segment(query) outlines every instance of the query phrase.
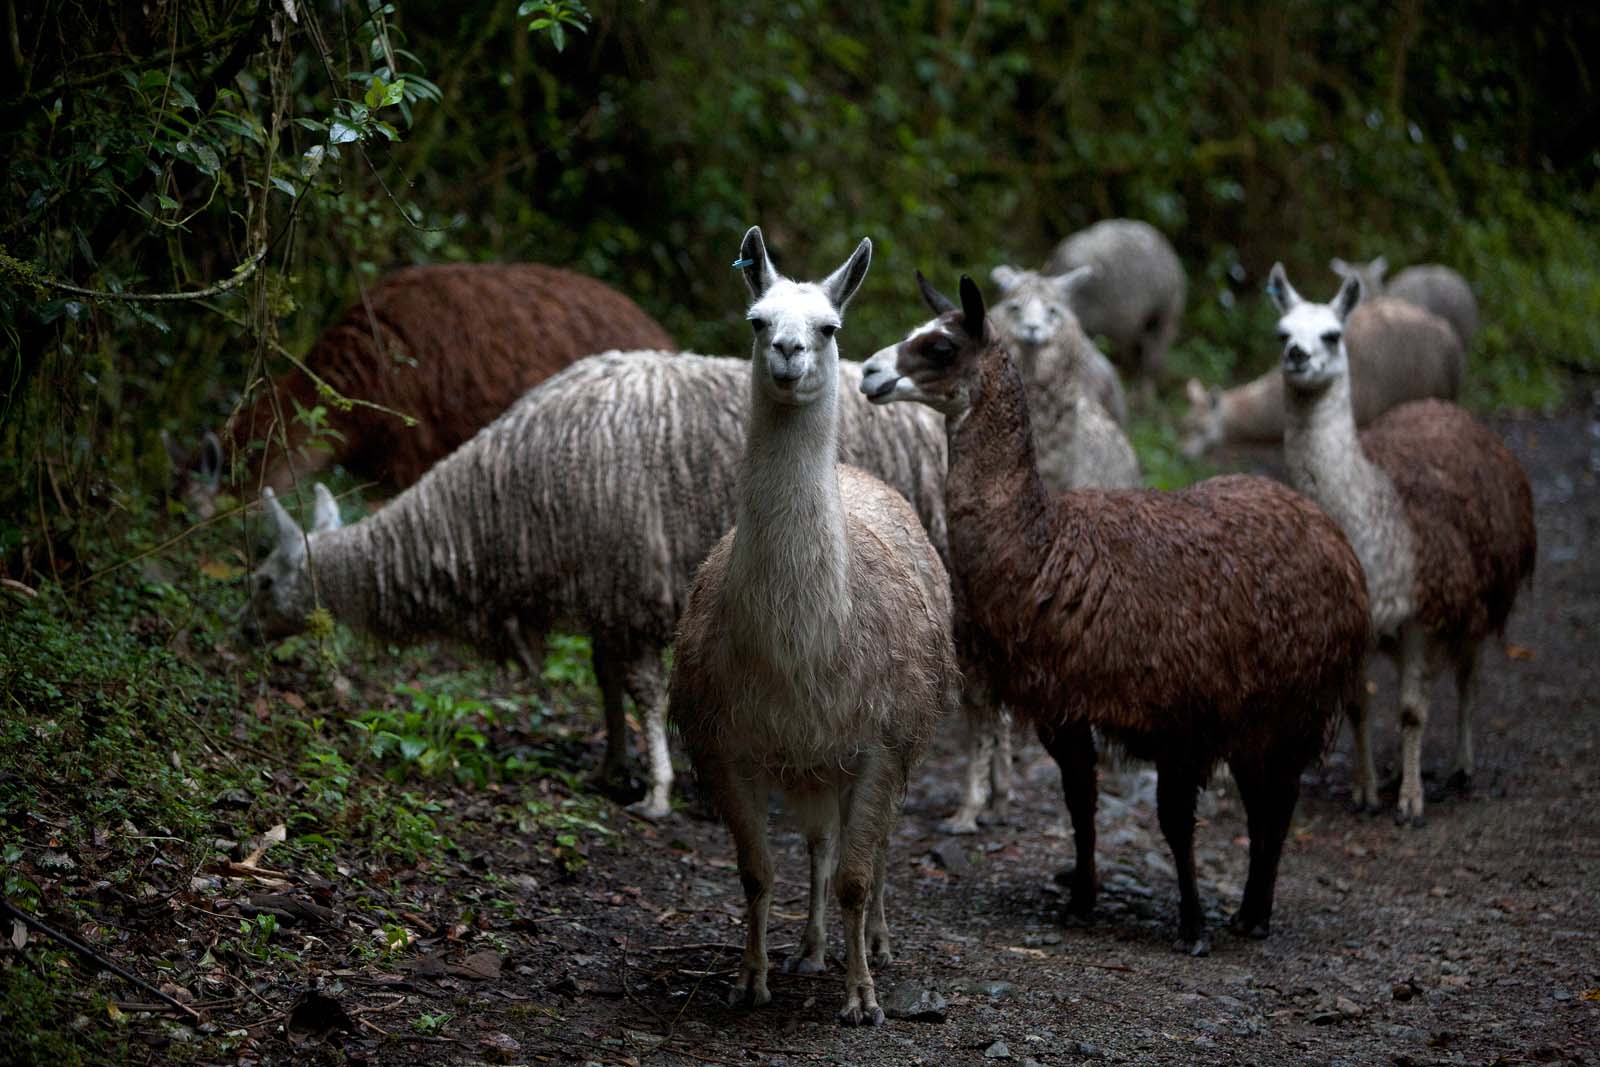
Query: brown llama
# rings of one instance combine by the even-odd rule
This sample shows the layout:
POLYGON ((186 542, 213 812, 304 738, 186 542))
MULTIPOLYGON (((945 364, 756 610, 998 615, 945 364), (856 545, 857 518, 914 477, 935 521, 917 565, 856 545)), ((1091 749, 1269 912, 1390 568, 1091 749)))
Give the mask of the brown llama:
POLYGON ((1367 637, 1367 601, 1359 563, 1339 528, 1309 500, 1274 481, 1250 476, 1218 477, 1175 492, 1133 489, 1049 492, 1038 475, 1024 382, 998 332, 989 324, 979 287, 963 276, 959 309, 917 276, 936 317, 866 362, 861 389, 875 402, 920 401, 945 415, 949 454, 945 511, 959 601, 980 633, 1002 698, 1033 725, 1060 768, 1078 856, 1067 911, 1082 916, 1095 902, 1095 746, 1092 729, 1157 767, 1158 821, 1173 853, 1180 892, 1179 947, 1197 956, 1210 950, 1195 878, 1193 846, 1196 795, 1219 760, 1228 762, 1246 810, 1250 841, 1249 876, 1233 928, 1254 937, 1267 936, 1279 858, 1298 796, 1300 773, 1324 748, 1344 703, 1355 700, 1367 637))

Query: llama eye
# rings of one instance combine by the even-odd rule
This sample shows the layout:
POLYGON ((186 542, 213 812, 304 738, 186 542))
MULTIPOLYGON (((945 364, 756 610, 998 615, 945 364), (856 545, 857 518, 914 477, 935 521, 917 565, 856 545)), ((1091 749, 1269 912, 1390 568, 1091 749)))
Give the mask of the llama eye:
POLYGON ((1288 330, 1279 328, 1276 332, 1277 340, 1281 343, 1287 343, 1289 336, 1288 330))
POLYGON ((839 328, 837 324, 828 324, 820 327, 820 332, 824 338, 832 338, 836 333, 839 328))
POLYGON ((1338 344, 1342 336, 1341 331, 1335 330, 1331 330, 1321 334, 1321 339, 1327 346, 1331 347, 1338 344))
POLYGON ((753 331, 758 334, 765 330, 767 325, 764 319, 758 318, 752 318, 748 320, 753 331))
POLYGON ((258 590, 264 593, 271 590, 273 583, 273 578, 269 575, 260 575, 257 580, 257 586, 258 590))
POLYGON ((932 342, 928 349, 928 354, 931 362, 941 365, 950 363, 954 359, 956 352, 956 346, 951 342, 944 340, 932 342))
POLYGON ((1005 305, 1006 310, 1012 313, 1020 313, 1021 309, 1020 303, 1017 301, 1008 301, 1005 305))

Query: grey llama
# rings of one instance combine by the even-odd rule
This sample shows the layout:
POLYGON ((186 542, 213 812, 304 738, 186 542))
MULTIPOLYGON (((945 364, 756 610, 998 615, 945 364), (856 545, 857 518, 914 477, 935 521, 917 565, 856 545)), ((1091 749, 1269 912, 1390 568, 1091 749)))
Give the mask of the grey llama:
POLYGON ((755 334, 748 384, 751 414, 741 470, 737 523, 716 545, 698 573, 680 626, 669 701, 699 779, 707 786, 734 839, 747 906, 745 949, 729 1002, 754 1006, 769 1002, 766 936, 775 875, 767 834, 769 794, 780 790, 799 821, 810 851, 811 878, 807 928, 792 965, 816 973, 825 968, 827 897, 836 888, 845 929, 846 998, 837 1018, 847 1025, 883 1023, 868 959, 881 965, 892 959, 884 907, 885 853, 909 772, 938 721, 955 703, 959 686, 951 634, 951 594, 946 571, 910 507, 891 487, 837 460, 841 379, 835 337, 846 305, 870 266, 871 243, 865 239, 841 267, 819 283, 796 283, 774 270, 757 227, 743 238, 740 261, 754 301, 747 313, 755 334))
MULTIPOLYGON (((1531 573, 1537 543, 1527 477, 1501 440, 1457 406, 1438 400, 1416 401, 1392 409, 1358 436, 1351 400, 1351 376, 1343 328, 1360 299, 1361 279, 1347 276, 1332 304, 1307 302, 1292 287, 1280 263, 1269 275, 1268 291, 1282 313, 1279 325, 1287 403, 1285 454, 1293 483, 1318 502, 1346 532, 1361 562, 1368 588, 1373 636, 1379 648, 1396 658, 1399 670, 1402 772, 1396 820, 1421 824, 1423 813, 1420 755, 1431 677, 1446 664, 1454 668, 1458 700, 1455 775, 1468 782, 1473 771, 1471 711, 1475 671, 1483 639, 1503 628, 1522 582, 1531 573)), ((1363 698, 1352 710, 1356 749, 1355 804, 1375 810, 1378 793, 1364 689, 1363 698)))
MULTIPOLYGON (((1350 315, 1343 332, 1349 355, 1353 411, 1358 426, 1364 426, 1397 404, 1429 397, 1455 399, 1464 373, 1465 351, 1460 341, 1444 319, 1411 304, 1384 296, 1364 300, 1350 315)), ((1206 387, 1192 378, 1187 385, 1189 408, 1181 424, 1181 450, 1188 458, 1197 458, 1226 443, 1279 444, 1284 434, 1284 378, 1277 365, 1254 380, 1228 390, 1206 387)))
MULTIPOLYGON (((1027 387, 1039 473, 1048 488, 1059 490, 1086 488, 1136 488, 1143 482, 1137 457, 1119 423, 1125 420, 1125 401, 1116 370, 1083 331, 1070 305, 1072 293, 1090 277, 1094 268, 1085 266, 1056 277, 999 265, 990 274, 1005 296, 992 315, 994 323, 1008 340, 1027 387)), ((942 833, 976 834, 980 815, 988 805, 996 819, 1003 819, 1011 788, 1012 736, 1010 715, 989 698, 967 701, 967 734, 964 782, 959 810, 938 825, 942 833)), ((989 688, 969 676, 969 686, 987 693, 989 688)))
POLYGON ((1157 229, 1142 221, 1120 218, 1103 220, 1062 240, 1046 262, 1045 272, 1060 275, 1085 265, 1094 267, 1094 273, 1074 294, 1073 307, 1087 334, 1107 336, 1112 345, 1112 356, 1126 373, 1142 375, 1147 395, 1164 370, 1166 353, 1176 335, 1186 298, 1186 275, 1172 245, 1157 229))
MULTIPOLYGON (((274 638, 303 630, 310 610, 318 600, 347 625, 392 640, 456 639, 500 657, 517 652, 520 634, 533 643, 519 654, 537 663, 545 630, 558 624, 591 634, 608 735, 602 776, 621 775, 628 751, 624 696, 639 707, 647 740, 649 792, 632 810, 651 819, 668 815, 673 774, 665 727, 666 686, 662 662, 698 565, 735 518, 740 457, 748 413, 747 360, 652 352, 606 353, 581 360, 523 396, 504 414, 375 514, 339 530, 335 508, 304 537, 276 499, 268 504, 280 530, 277 548, 259 568, 245 625, 247 634, 274 638)), ((936 545, 945 544, 942 493, 945 442, 937 417, 930 414, 887 420, 857 395, 859 364, 841 363, 840 444, 843 458, 888 481, 912 501, 936 545)))
POLYGON ((1443 318, 1450 324, 1464 348, 1470 346, 1479 326, 1479 313, 1476 299, 1469 284, 1456 270, 1440 264, 1419 264, 1403 269, 1390 281, 1383 280, 1388 268, 1386 257, 1379 256, 1366 263, 1350 263, 1338 258, 1331 259, 1329 267, 1342 278, 1356 274, 1361 280, 1363 300, 1382 295, 1408 302, 1443 318))
POLYGON ((1019 367, 1029 384, 1049 391, 1069 382, 1098 402, 1118 425, 1126 425, 1127 417, 1125 394, 1116 368, 1085 333, 1072 308, 1073 293, 1092 277, 1093 267, 1086 267, 1055 276, 1000 264, 990 273, 1003 298, 993 312, 994 322, 1010 342, 1019 367))

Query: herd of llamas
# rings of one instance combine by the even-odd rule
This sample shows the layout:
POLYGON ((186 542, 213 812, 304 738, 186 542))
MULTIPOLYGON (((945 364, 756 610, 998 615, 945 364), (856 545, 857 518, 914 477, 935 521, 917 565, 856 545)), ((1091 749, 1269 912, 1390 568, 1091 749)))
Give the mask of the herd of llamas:
POLYGON ((927 314, 863 363, 841 361, 836 334, 872 260, 869 239, 826 278, 802 283, 777 271, 758 227, 747 232, 735 263, 749 291, 750 359, 679 353, 664 330, 629 299, 594 279, 532 263, 419 267, 383 278, 287 373, 175 461, 174 491, 204 515, 223 489, 259 496, 276 529, 273 550, 254 572, 242 629, 254 641, 298 633, 319 605, 344 624, 392 640, 454 639, 537 669, 550 628, 589 633, 605 718, 604 778, 627 773, 627 700, 641 713, 648 785, 635 813, 656 820, 672 813, 671 721, 700 783, 732 835, 746 905, 746 946, 729 1002, 753 1006, 769 1001, 766 935, 774 882, 768 799, 779 795, 801 829, 810 855, 809 917, 787 970, 824 970, 830 899, 845 919, 843 1024, 882 1022, 871 969, 892 959, 884 891, 887 846, 913 766, 958 706, 966 726, 965 781, 943 833, 971 833, 1008 800, 1012 721, 1030 726, 1059 768, 1077 856, 1064 910, 1079 917, 1094 908, 1097 763, 1104 747, 1156 765, 1158 822, 1172 852, 1179 890, 1178 948, 1199 956, 1211 947, 1193 864, 1197 795, 1220 766, 1229 770, 1248 819, 1249 875, 1230 927, 1247 938, 1268 936, 1279 861, 1304 772, 1348 718, 1355 738, 1355 805, 1379 806, 1364 664, 1377 651, 1398 663, 1401 752, 1397 822, 1423 821, 1420 755, 1431 678, 1448 666, 1458 687, 1455 776, 1471 776, 1473 679, 1484 640, 1502 629, 1536 554, 1527 476, 1496 436, 1454 403, 1479 314, 1469 285, 1445 266, 1410 267, 1385 283, 1386 262, 1331 263, 1342 282, 1330 303, 1303 298, 1276 264, 1266 289, 1278 310, 1279 367, 1233 390, 1189 382, 1181 448, 1193 457, 1229 442, 1280 443, 1291 482, 1229 474, 1173 491, 1147 490, 1126 433, 1125 373, 1152 397, 1185 305, 1185 271, 1165 237, 1144 222, 1114 218, 1067 237, 1039 270, 995 266, 990 297, 963 275, 953 300, 917 274, 927 314), (320 482, 305 530, 276 497, 335 464, 400 492, 380 510, 349 526, 320 482), (320 436, 299 416, 330 388, 358 403, 331 412, 320 436))

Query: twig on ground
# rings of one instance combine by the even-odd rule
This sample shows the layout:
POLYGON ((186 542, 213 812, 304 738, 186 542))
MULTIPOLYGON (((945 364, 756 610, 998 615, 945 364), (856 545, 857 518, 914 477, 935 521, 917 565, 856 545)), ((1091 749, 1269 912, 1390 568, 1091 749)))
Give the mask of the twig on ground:
POLYGON ((49 938, 69 948, 148 993, 152 994, 165 1004, 197 1021, 203 1021, 198 1012, 79 941, 50 927, 28 912, 14 904, 8 897, 0 897, 0 907, 12 916, 49 938))

